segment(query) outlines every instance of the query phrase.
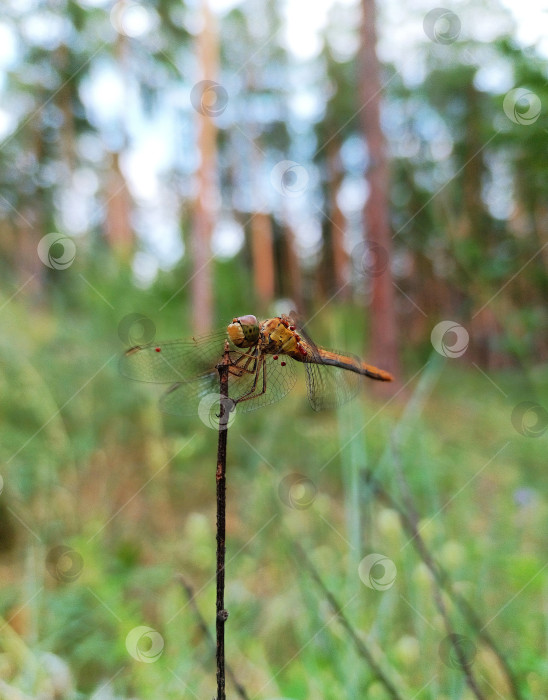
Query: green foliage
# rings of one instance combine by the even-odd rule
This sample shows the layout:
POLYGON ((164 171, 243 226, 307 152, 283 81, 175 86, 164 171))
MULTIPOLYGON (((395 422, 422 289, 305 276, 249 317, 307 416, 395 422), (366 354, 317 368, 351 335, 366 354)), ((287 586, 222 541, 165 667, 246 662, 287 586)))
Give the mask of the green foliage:
MULTIPOLYGON (((315 586, 295 547, 304 550, 385 673, 407 697, 468 700, 463 675, 439 658, 445 631, 428 568, 397 515, 404 502, 416 509, 418 531, 435 560, 443 566, 452 585, 475 609, 519 678, 526 700, 548 696, 545 629, 546 433, 528 438, 512 419, 520 401, 548 407, 547 328, 546 222, 546 60, 504 36, 488 45, 468 39, 440 49, 425 39, 420 49, 421 79, 410 83, 390 64, 385 65, 386 97, 383 119, 391 155, 394 279, 405 295, 399 307, 405 381, 419 373, 395 398, 377 396, 368 384, 359 399, 336 414, 311 412, 302 378, 284 401, 255 413, 238 415, 229 435, 227 602, 227 658, 251 696, 300 698, 386 697, 385 689, 339 623, 323 591, 315 586), (470 319, 487 303, 498 327, 486 331, 489 358, 512 358, 512 369, 496 371, 471 357, 484 320, 480 320, 467 355, 447 362, 433 352, 429 334, 435 318, 470 319), (506 69, 513 86, 529 89, 544 107, 534 123, 518 124, 505 113, 505 94, 482 87, 481 68, 491 62, 506 69), (367 587, 357 573, 362 558, 377 551, 395 562, 396 585, 383 592, 367 587), (299 473, 314 487, 310 507, 292 507, 283 493, 283 478, 299 473)), ((135 341, 120 335, 120 321, 137 312, 152 320, 158 340, 191 336, 190 206, 196 157, 195 108, 183 101, 194 81, 197 5, 160 0, 146 4, 157 28, 136 41, 116 31, 106 8, 70 0, 64 3, 59 33, 31 40, 25 33, 25 10, 7 2, 6 17, 20 45, 2 83, 3 108, 14 120, 0 152, 0 397, 0 576, 1 580, 0 678, 28 697, 52 697, 43 654, 50 651, 69 664, 78 699, 105 687, 115 695, 144 698, 212 697, 215 654, 176 575, 192 584, 199 613, 213 630, 214 588, 216 434, 198 419, 160 415, 157 387, 132 384, 118 373, 118 356, 135 341), (177 202, 176 229, 186 248, 180 261, 162 262, 153 284, 143 286, 129 262, 120 262, 103 236, 106 223, 105 191, 112 153, 129 154, 135 137, 125 113, 102 121, 86 100, 86 92, 104 69, 121 77, 146 132, 175 103, 175 154, 159 181, 177 202), (90 209, 74 238, 78 255, 67 270, 46 269, 35 256, 37 241, 49 231, 70 229, 65 216, 84 205, 90 209), (140 625, 154 628, 165 645, 153 664, 134 658, 149 651, 145 635, 130 653, 127 635, 140 625), (70 547, 83 567, 67 580, 67 562, 47 559, 58 546, 70 547), (78 177, 90 188, 86 197, 76 197, 78 177)), ((333 7, 322 53, 311 62, 298 62, 283 44, 280 6, 263 1, 242 3, 222 17, 220 79, 229 96, 229 108, 219 121, 219 177, 223 210, 249 230, 249 214, 264 207, 272 216, 277 245, 291 216, 256 186, 280 160, 297 159, 311 177, 307 203, 293 200, 299 223, 314 219, 325 234, 330 226, 328 206, 346 185, 361 187, 370 164, 359 126, 356 59, 358 15, 353 8, 333 7), (307 121, 289 103, 303 95, 315 105, 307 121)), ((304 300, 312 312, 311 334, 322 343, 361 354, 368 337, 363 274, 351 279, 355 298, 338 307, 318 262, 325 250, 302 253, 304 300)), ((231 258, 212 261, 216 323, 221 326, 238 314, 271 312, 257 307, 247 249, 231 258)), ((510 697, 498 663, 453 600, 444 594, 452 626, 479 646, 473 671, 500 696, 510 697)), ((138 219, 147 207, 135 202, 139 252, 154 258, 155 228, 138 219)), ((364 237, 357 202, 346 216, 348 249, 364 237)), ((289 277, 279 254, 278 291, 284 296, 289 277)), ((33 18, 50 9, 39 1, 27 6, 33 18)))
MULTIPOLYGON (((368 486, 367 469, 401 503, 398 470, 405 474, 418 515, 421 535, 452 581, 487 623, 518 674, 532 673, 532 687, 548 689, 546 670, 536 654, 544 623, 541 615, 532 620, 527 611, 542 608, 546 516, 548 509, 543 493, 545 439, 518 435, 511 423, 512 409, 525 396, 548 404, 548 375, 540 372, 528 377, 515 371, 489 375, 496 388, 478 370, 435 355, 405 396, 386 405, 368 395, 371 386, 342 415, 313 413, 306 402, 303 379, 284 401, 255 413, 238 415, 229 435, 229 508, 226 604, 231 613, 227 627, 227 657, 250 694, 298 698, 382 695, 383 690, 338 623, 323 594, 300 564, 292 542, 302 545, 360 635, 373 645, 383 668, 409 698, 425 685, 445 633, 434 603, 431 582, 395 511, 368 486), (369 552, 381 552, 394 561, 398 572, 395 586, 383 593, 363 586, 356 567, 369 552), (290 473, 304 474, 318 489, 310 507, 298 510, 279 499, 282 479, 290 473)), ((88 695, 109 678, 117 692, 142 697, 179 697, 186 686, 199 695, 213 694, 214 655, 174 574, 181 573, 196 591, 196 602, 209 627, 213 629, 215 432, 197 420, 161 416, 153 387, 131 384, 116 373, 116 358, 123 349, 116 326, 120 313, 138 308, 152 316, 164 297, 161 283, 154 294, 135 292, 118 307, 123 280, 86 276, 101 296, 82 293, 76 273, 66 284, 74 289, 69 306, 58 296, 55 316, 37 309, 30 318, 14 299, 6 308, 8 333, 1 345, 6 371, 1 394, 10 396, 10 411, 3 411, 0 431, 4 485, 19 546, 11 556, 12 582, 5 587, 5 618, 35 595, 28 614, 34 634, 23 631, 30 655, 8 679, 19 688, 31 658, 50 650, 68 662, 78 690, 88 695), (155 629, 165 642, 160 659, 151 664, 128 657, 125 637, 140 624, 155 629), (83 559, 82 573, 72 583, 56 580, 44 564, 47 553, 59 543, 73 548, 83 559), (116 313, 99 297, 116 302, 116 313)), ((312 324, 318 338, 332 344, 339 333, 340 345, 357 350, 362 341, 354 311, 346 306, 312 324)), ((438 682, 429 697, 465 698, 457 673, 435 660, 438 682)), ((481 654, 474 668, 503 692, 504 685, 494 660, 481 654)), ((168 335, 184 335, 185 325, 168 309, 157 325, 168 335)), ((456 630, 480 642, 452 604, 448 607, 456 630)), ((3 651, 11 658, 15 647, 3 636, 3 651)), ((227 269, 226 285, 238 295, 227 269)))

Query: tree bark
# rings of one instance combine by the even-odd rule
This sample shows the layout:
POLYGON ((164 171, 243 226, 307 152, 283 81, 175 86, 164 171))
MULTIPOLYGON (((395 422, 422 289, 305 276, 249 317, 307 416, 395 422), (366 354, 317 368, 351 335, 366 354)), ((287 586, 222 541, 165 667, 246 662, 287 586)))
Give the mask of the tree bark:
MULTIPOLYGON (((193 318, 193 328, 196 333, 204 333, 211 329, 213 318, 213 299, 210 243, 216 216, 217 200, 216 163, 217 146, 216 142, 217 128, 211 116, 197 111, 198 125, 198 147, 200 155, 200 163, 197 175, 198 189, 194 211, 192 244, 191 249, 193 264, 191 287, 193 318)), ((207 1, 202 0, 202 9, 204 24, 203 29, 198 38, 197 54, 200 65, 201 80, 216 80, 218 64, 218 43, 215 22, 207 1)))
MULTIPOLYGON (((381 86, 379 61, 376 53, 375 0, 362 0, 361 42, 359 56, 359 93, 361 100, 360 117, 369 155, 368 177, 369 193, 364 209, 364 220, 369 248, 377 246, 384 250, 390 260, 392 252, 392 241, 389 214, 389 171, 386 144, 380 121, 381 86)), ((398 342, 395 303, 395 292, 390 265, 382 273, 366 274, 371 284, 370 329, 371 339, 369 353, 371 361, 399 376, 398 342)))
POLYGON ((348 284, 348 257, 345 247, 346 219, 338 203, 337 199, 342 183, 342 171, 340 166, 339 145, 338 139, 334 139, 327 144, 327 160, 329 179, 329 212, 330 238, 332 261, 334 290, 330 290, 330 294, 337 294, 337 301, 349 300, 350 295, 350 288, 348 284))
MULTIPOLYGON (((259 146, 259 137, 257 133, 257 125, 253 124, 249 127, 249 136, 251 143, 251 154, 250 161, 253 198, 255 205, 255 212, 252 216, 250 224, 251 240, 251 249, 254 283, 254 289, 262 308, 266 309, 273 299, 275 294, 275 266, 274 245, 272 221, 265 203, 264 193, 261 186, 261 169, 262 151, 259 146)), ((253 91, 255 83, 254 76, 250 73, 247 83, 247 88, 249 92, 253 91)))
POLYGON ((289 224, 290 223, 284 222, 282 232, 282 239, 281 268, 284 272, 280 277, 280 288, 282 295, 289 296, 293 302, 296 309, 301 315, 305 313, 304 305, 302 272, 298 254, 296 248, 295 237, 294 233, 289 224))
POLYGON ((111 168, 106 187, 106 204, 105 235, 110 248, 123 262, 129 262, 133 249, 134 238, 131 223, 132 202, 128 187, 120 166, 118 153, 113 153, 111 168))
POLYGON ((271 220, 268 213, 258 211, 252 216, 251 223, 251 243, 253 264, 254 284, 255 290, 263 309, 266 309, 274 297, 275 288, 274 265, 273 237, 271 220))
MULTIPOLYGON (((125 263, 129 263, 134 247, 134 236, 131 219, 133 205, 131 196, 126 179, 120 167, 120 153, 115 151, 111 155, 110 166, 105 191, 106 200, 105 205, 106 212, 104 224, 104 233, 107 244, 117 257, 125 263)), ((114 56, 124 80, 124 100, 129 100, 128 77, 131 71, 129 50, 127 37, 120 31, 116 37, 114 48, 114 56)), ((121 125, 122 137, 122 144, 121 151, 126 147, 128 140, 125 125, 121 125)))

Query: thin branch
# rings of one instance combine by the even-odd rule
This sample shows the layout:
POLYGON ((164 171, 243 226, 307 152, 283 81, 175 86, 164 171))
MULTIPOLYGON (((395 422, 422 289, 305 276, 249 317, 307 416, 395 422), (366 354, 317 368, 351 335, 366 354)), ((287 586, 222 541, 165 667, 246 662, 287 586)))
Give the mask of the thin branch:
MULTIPOLYGON (((198 623, 200 629, 210 644, 212 648, 215 648, 215 640, 202 614, 197 605, 193 588, 185 579, 181 574, 176 574, 176 579, 185 590, 190 604, 196 616, 198 623)), ((233 684, 238 695, 244 700, 251 700, 245 689, 237 679, 230 665, 226 662, 225 666, 226 672, 233 684)))
POLYGON ((229 354, 229 345, 226 340, 222 362, 218 366, 220 381, 218 444, 216 479, 217 523, 216 582, 216 651, 217 673, 217 700, 226 700, 225 685, 225 670, 224 629, 228 614, 224 607, 225 563, 226 493, 226 458, 228 427, 230 412, 228 393, 228 379, 230 359, 229 354))

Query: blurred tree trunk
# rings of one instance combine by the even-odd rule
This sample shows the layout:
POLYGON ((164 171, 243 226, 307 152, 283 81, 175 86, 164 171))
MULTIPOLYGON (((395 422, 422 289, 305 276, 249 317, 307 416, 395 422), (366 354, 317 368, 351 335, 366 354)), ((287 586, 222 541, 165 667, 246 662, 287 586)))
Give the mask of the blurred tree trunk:
MULTIPOLYGON (((105 237, 108 245, 118 258, 127 264, 130 260, 134 245, 134 237, 131 223, 132 201, 125 177, 120 167, 120 153, 116 152, 111 154, 111 162, 110 171, 107 179, 105 197, 106 195, 104 229, 105 237)), ((114 55, 123 76, 129 76, 131 72, 128 39, 124 33, 118 32, 115 40, 114 55)), ((124 147, 127 142, 127 136, 124 125, 120 125, 124 147)), ((124 88, 126 102, 129 98, 127 88, 124 88)), ((128 84, 124 80, 124 85, 128 84)))
POLYGON ((328 183, 330 238, 332 269, 332 275, 334 287, 330 294, 336 294, 338 301, 348 300, 351 292, 348 283, 348 257, 345 248, 346 219, 338 203, 337 199, 343 179, 343 172, 341 167, 339 151, 340 145, 337 139, 332 139, 327 146, 328 183))
MULTIPOLYGON (((466 268, 472 272, 472 280, 468 273, 464 282, 468 283, 470 306, 474 306, 474 300, 482 305, 484 300, 491 296, 490 286, 485 284, 485 279, 482 273, 484 261, 494 254, 498 241, 482 195, 482 187, 486 168, 483 153, 485 138, 482 128, 483 123, 481 99, 480 93, 475 88, 471 76, 466 86, 466 111, 463 150, 461 158, 464 163, 462 173, 462 200, 463 204, 457 226, 457 242, 466 249, 470 248, 475 251, 474 257, 468 255, 466 268)), ((485 368, 493 370, 511 366, 513 360, 504 349, 502 324, 497 320, 496 309, 501 300, 494 300, 495 304, 481 309, 471 317, 468 323, 468 329, 474 341, 469 353, 469 359, 477 362, 485 368)), ((453 288, 454 299, 453 308, 456 313, 463 305, 458 303, 458 290, 453 288)))
MULTIPOLYGON (((375 4, 374 0, 362 0, 362 13, 361 38, 359 56, 359 92, 361 100, 360 116, 364 135, 367 143, 369 158, 369 167, 367 175, 370 191, 364 208, 364 217, 369 246, 378 246, 385 250, 390 260, 392 251, 392 242, 389 215, 389 172, 386 145, 380 122, 380 103, 381 97, 380 68, 376 51, 375 4)), ((390 266, 383 273, 370 278, 372 295, 370 314, 371 343, 369 352, 371 361, 399 375, 398 345, 395 300, 395 295, 390 266)))
POLYGON ((61 140, 60 143, 60 155, 62 159, 66 164, 70 173, 74 172, 77 163, 76 148, 76 133, 74 111, 74 91, 77 89, 70 79, 66 80, 65 76, 70 76, 70 55, 69 50, 66 44, 61 44, 54 53, 53 62, 65 80, 58 92, 56 97, 56 101, 63 115, 63 127, 60 131, 61 140))
POLYGON ((462 158, 464 162, 462 173, 463 199, 462 216, 462 237, 467 238, 473 237, 481 232, 481 241, 486 254, 490 253, 491 244, 495 242, 490 234, 492 228, 488 219, 484 202, 482 196, 482 186, 485 167, 482 149, 486 139, 482 131, 483 122, 481 110, 480 97, 472 82, 469 82, 466 87, 466 103, 467 108, 462 158))
MULTIPOLYGON (((210 243, 214 225, 217 205, 216 162, 217 146, 216 142, 217 130, 212 118, 206 113, 197 111, 198 123, 198 146, 200 157, 200 163, 197 175, 198 186, 193 219, 192 254, 193 270, 191 286, 194 331, 200 333, 208 331, 211 327, 213 319, 213 299, 210 243)), ((218 46, 217 33, 214 18, 206 0, 202 0, 203 28, 198 37, 197 52, 200 68, 200 80, 215 80, 218 66, 218 46)))
POLYGON ((282 294, 290 297, 297 311, 303 315, 304 309, 302 278, 301 269, 295 243, 295 236, 289 224, 285 223, 283 227, 281 239, 280 272, 280 289, 282 294))
POLYGON ((274 297, 275 287, 274 264, 273 237, 272 226, 270 215, 264 212, 258 211, 252 216, 251 223, 251 241, 254 281, 254 286, 260 302, 263 308, 266 309, 274 297))
MULTIPOLYGON (((272 220, 266 210, 260 177, 262 153, 258 143, 259 139, 256 133, 256 124, 253 124, 250 130, 251 151, 250 164, 255 212, 252 216, 250 224, 251 234, 251 249, 254 285, 254 289, 262 308, 266 309, 273 299, 275 294, 275 263, 272 220)), ((247 81, 247 92, 253 92, 255 84, 255 78, 250 70, 247 81)))
POLYGON ((39 203, 32 207, 26 206, 23 214, 18 215, 15 221, 15 227, 17 239, 17 252, 15 258, 17 262, 18 282, 25 289, 25 295, 35 302, 43 302, 43 287, 47 270, 40 260, 37 251, 39 240, 49 231, 44 231, 39 203))
POLYGON ((118 153, 113 153, 111 168, 106 187, 106 201, 105 234, 109 246, 118 257, 125 262, 129 262, 133 248, 134 238, 131 223, 132 202, 128 187, 120 166, 118 153))
MULTIPOLYGON (((38 184, 31 197, 25 196, 18 204, 17 215, 14 221, 14 226, 16 233, 17 249, 16 262, 19 281, 26 289, 26 293, 35 302, 42 302, 44 284, 48 270, 41 261, 38 255, 37 248, 41 238, 48 233, 46 220, 48 205, 46 190, 38 184)), ((33 120, 29 123, 29 137, 28 152, 33 154, 37 163, 42 164, 45 158, 45 149, 41 131, 33 120)))

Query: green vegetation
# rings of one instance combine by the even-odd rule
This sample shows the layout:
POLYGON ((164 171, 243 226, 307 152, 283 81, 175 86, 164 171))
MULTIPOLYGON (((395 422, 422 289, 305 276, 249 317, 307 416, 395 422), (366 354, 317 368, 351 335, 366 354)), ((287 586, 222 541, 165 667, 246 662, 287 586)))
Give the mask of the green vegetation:
MULTIPOLYGON (((229 433, 227 589, 227 658, 251 697, 365 697, 388 697, 339 625, 322 592, 314 584, 294 546, 302 546, 361 637, 367 641, 388 676, 407 699, 431 682, 425 697, 468 698, 462 673, 443 664, 439 650, 446 631, 435 604, 430 574, 400 523, 396 509, 371 488, 368 472, 401 504, 402 474, 420 518, 419 529, 431 553, 445 568, 453 585, 476 610, 523 684, 523 698, 538 698, 548 691, 548 673, 541 649, 546 620, 543 612, 547 506, 543 493, 546 437, 524 437, 511 425, 513 407, 536 386, 538 402, 548 403, 548 373, 540 367, 528 377, 514 370, 485 375, 459 360, 444 360, 436 353, 410 362, 407 376, 420 372, 397 399, 374 398, 368 383, 359 399, 335 413, 314 413, 307 404, 302 380, 282 402, 253 413, 237 415, 229 433), (396 583, 386 591, 371 590, 358 578, 358 562, 371 552, 386 555, 397 567, 396 583), (302 503, 310 507, 288 507, 281 480, 295 472, 310 479, 302 503)), ((0 632, 2 675, 30 696, 38 696, 46 681, 39 662, 42 652, 53 652, 67 661, 83 697, 107 682, 119 695, 146 698, 210 697, 214 686, 214 652, 176 575, 181 573, 194 590, 199 611, 213 630, 215 518, 214 507, 216 433, 197 419, 179 419, 159 414, 156 387, 132 383, 117 375, 117 357, 124 347, 117 336, 118 308, 115 313, 98 297, 75 295, 70 307, 58 306, 55 315, 37 308, 30 317, 15 299, 3 310, 6 331, 1 342, 3 403, 0 440, 4 479, 2 529, 11 532, 0 564, 4 586, 2 616, 13 621, 0 632), (159 631, 166 645, 154 664, 128 658, 125 635, 141 624, 159 631), (60 544, 73 548, 81 558, 83 569, 73 582, 57 581, 45 565, 47 553, 60 544), (76 307, 89 304, 85 315, 76 307)), ((455 630, 478 645, 474 667, 485 681, 504 695, 506 685, 496 660, 445 596, 455 630)), ((124 301, 128 308, 153 309, 159 299, 145 294, 124 301)), ((331 314, 332 327, 341 329, 348 308, 331 314)), ((174 324, 161 329, 164 338, 182 333, 174 324)), ((361 339, 348 336, 344 346, 356 349, 361 339)), ((108 300, 113 288, 106 284, 96 290, 108 300)), ((70 575, 70 567, 52 572, 60 579, 70 575)))
POLYGON ((80 700, 212 698, 215 685, 214 617, 216 432, 196 415, 180 418, 159 412, 161 387, 130 382, 118 372, 118 357, 139 342, 192 337, 247 313, 267 319, 295 306, 319 344, 352 352, 397 375, 391 386, 365 382, 358 399, 334 412, 313 413, 306 398, 304 370, 292 392, 280 402, 249 414, 237 412, 228 438, 227 660, 249 697, 264 700, 412 700, 540 700, 548 696, 546 573, 548 506, 545 483, 548 430, 548 180, 546 167, 548 76, 546 41, 526 46, 518 13, 490 0, 431 9, 408 3, 377 3, 376 38, 374 1, 335 2, 309 17, 299 4, 252 0, 207 1, 5 0, 0 38, 0 700, 80 700), (125 323, 134 314, 144 315, 145 327, 125 323))

